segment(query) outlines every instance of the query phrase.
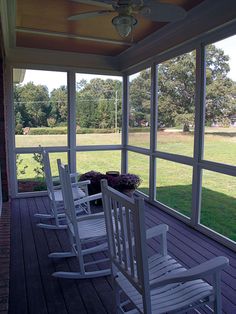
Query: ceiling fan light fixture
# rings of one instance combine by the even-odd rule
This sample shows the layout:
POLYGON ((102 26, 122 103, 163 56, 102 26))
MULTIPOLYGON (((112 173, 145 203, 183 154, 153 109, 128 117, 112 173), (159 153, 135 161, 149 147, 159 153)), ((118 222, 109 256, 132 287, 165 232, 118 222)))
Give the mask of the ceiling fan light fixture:
POLYGON ((137 23, 137 19, 132 16, 133 15, 128 15, 120 14, 112 19, 112 23, 115 27, 120 36, 123 38, 127 37, 131 33, 133 28, 137 23))

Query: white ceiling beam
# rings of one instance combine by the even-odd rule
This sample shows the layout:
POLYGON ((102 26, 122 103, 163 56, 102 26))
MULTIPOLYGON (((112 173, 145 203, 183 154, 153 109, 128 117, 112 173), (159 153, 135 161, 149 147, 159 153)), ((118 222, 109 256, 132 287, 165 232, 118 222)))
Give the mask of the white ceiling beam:
POLYGON ((30 34, 47 36, 65 38, 80 40, 89 41, 100 43, 110 44, 115 45, 130 46, 133 44, 124 41, 120 41, 102 38, 99 38, 87 36, 82 36, 66 33, 61 32, 45 31, 40 30, 36 29, 26 28, 20 27, 16 27, 16 32, 21 33, 25 33, 30 34))
POLYGON ((103 72, 103 74, 114 75, 121 75, 118 69, 117 59, 114 57, 98 55, 90 54, 69 52, 65 52, 54 50, 48 50, 29 48, 22 48, 18 47, 14 49, 9 49, 8 55, 6 57, 6 61, 11 64, 19 66, 22 64, 30 65, 31 64, 37 65, 45 68, 45 66, 50 67, 70 69, 81 70, 85 70, 89 73, 103 72))

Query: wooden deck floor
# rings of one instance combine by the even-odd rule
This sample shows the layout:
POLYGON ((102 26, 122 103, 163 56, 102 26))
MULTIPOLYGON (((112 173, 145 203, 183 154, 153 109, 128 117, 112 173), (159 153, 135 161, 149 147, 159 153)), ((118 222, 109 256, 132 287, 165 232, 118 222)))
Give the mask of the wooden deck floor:
MULTIPOLYGON (((40 314, 47 313, 60 314, 73 313, 80 314, 87 313, 91 314, 114 313, 113 306, 111 282, 109 277, 86 280, 76 280, 56 279, 50 276, 54 271, 63 270, 77 270, 77 264, 75 259, 55 261, 49 259, 47 255, 51 252, 63 250, 68 246, 68 242, 65 231, 59 231, 43 230, 35 226, 38 221, 34 216, 35 212, 46 212, 48 207, 48 199, 44 197, 33 198, 12 200, 11 235, 10 289, 9 304, 9 314, 40 314)), ((161 223, 166 223, 171 227, 168 236, 168 243, 169 253, 187 267, 193 266, 215 256, 222 255, 227 256, 230 260, 230 266, 222 273, 223 313, 236 314, 236 254, 212 240, 197 232, 165 213, 149 205, 146 209, 146 223, 148 227, 161 223)), ((149 246, 150 251, 158 250, 158 242, 154 239, 149 246)), ((210 313, 209 309, 202 309, 200 313, 210 313)))

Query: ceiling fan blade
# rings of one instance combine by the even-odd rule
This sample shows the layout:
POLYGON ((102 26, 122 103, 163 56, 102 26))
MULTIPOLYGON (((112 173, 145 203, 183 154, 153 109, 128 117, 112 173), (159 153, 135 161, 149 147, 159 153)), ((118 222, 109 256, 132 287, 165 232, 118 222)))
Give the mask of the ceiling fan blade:
POLYGON ((68 18, 69 21, 77 21, 91 18, 99 16, 103 16, 114 12, 114 10, 102 10, 100 11, 92 11, 88 12, 80 13, 76 15, 73 15, 69 17, 68 18))
POLYGON ((181 7, 177 5, 169 3, 158 3, 155 1, 146 1, 145 4, 147 3, 147 7, 144 7, 140 12, 141 15, 148 19, 153 21, 166 22, 172 22, 177 21, 182 19, 186 16, 187 12, 181 7))
POLYGON ((92 0, 69 0, 72 1, 83 4, 98 6, 100 6, 107 9, 111 9, 112 8, 112 4, 113 4, 117 1, 109 0, 103 0, 99 1, 99 0, 98 1, 92 0))

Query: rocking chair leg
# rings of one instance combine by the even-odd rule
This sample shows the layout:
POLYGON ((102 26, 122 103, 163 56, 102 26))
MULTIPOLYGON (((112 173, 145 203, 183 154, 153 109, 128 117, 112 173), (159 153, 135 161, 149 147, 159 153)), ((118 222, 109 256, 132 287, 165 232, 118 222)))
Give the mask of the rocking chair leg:
POLYGON ((34 217, 38 218, 47 219, 53 219, 55 216, 52 214, 45 214, 37 213, 33 215, 35 216, 34 217))
POLYGON ((41 223, 37 224, 37 227, 45 229, 57 230, 61 230, 62 228, 62 230, 67 229, 67 225, 62 225, 48 224, 41 223))
POLYGON ((76 253, 74 252, 53 252, 55 253, 51 253, 47 256, 50 258, 64 258, 75 257, 76 255, 76 253))
POLYGON ((214 309, 214 313, 219 314, 223 313, 222 312, 222 308, 221 295, 220 280, 221 282, 220 277, 220 273, 216 273, 214 276, 214 282, 215 296, 214 309))
POLYGON ((76 279, 85 279, 92 278, 101 277, 105 276, 110 275, 110 269, 106 269, 104 270, 103 270, 91 272, 86 273, 82 274, 79 272, 55 272, 51 275, 58 278, 76 279))
POLYGON ((119 314, 125 313, 122 307, 120 295, 120 291, 121 292, 118 285, 114 279, 113 279, 114 295, 114 300, 116 308, 114 309, 116 309, 116 313, 119 314))

